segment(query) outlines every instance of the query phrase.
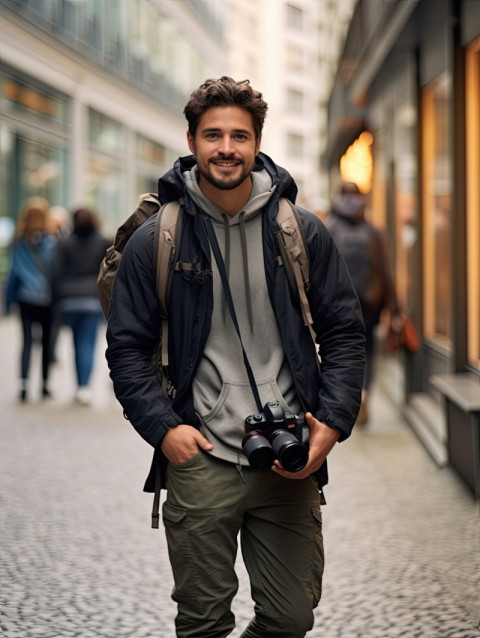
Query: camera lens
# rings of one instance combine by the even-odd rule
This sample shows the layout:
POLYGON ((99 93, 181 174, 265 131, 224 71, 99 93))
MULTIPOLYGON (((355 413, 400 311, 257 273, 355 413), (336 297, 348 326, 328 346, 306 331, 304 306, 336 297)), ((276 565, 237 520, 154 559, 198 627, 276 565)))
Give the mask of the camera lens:
POLYGON ((275 457, 279 460, 285 470, 292 472, 297 472, 304 468, 308 460, 308 454, 307 450, 298 440, 293 434, 285 430, 274 430, 270 436, 275 457))
POLYGON ((242 447, 247 458, 251 466, 258 469, 263 468, 268 468, 272 466, 275 458, 275 455, 271 445, 265 437, 258 431, 252 431, 245 436, 242 441, 242 447))

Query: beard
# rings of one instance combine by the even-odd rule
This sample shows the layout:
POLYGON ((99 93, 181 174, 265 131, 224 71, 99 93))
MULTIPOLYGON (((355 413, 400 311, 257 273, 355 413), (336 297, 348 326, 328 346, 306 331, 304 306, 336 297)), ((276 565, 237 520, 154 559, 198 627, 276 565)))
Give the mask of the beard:
POLYGON ((197 167, 200 175, 211 185, 220 190, 233 190, 242 184, 250 175, 253 167, 248 167, 243 160, 232 158, 215 158, 201 164, 197 160, 197 167), (218 161, 236 161, 241 169, 240 174, 233 176, 223 175, 217 176, 213 174, 212 167, 218 161))

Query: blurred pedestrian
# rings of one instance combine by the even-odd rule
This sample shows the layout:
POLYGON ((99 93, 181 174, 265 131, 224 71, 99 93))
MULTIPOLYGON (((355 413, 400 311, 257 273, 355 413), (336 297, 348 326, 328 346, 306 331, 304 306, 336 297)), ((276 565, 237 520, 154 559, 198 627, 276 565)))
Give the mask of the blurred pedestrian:
POLYGON ((55 241, 51 234, 48 215, 48 202, 40 197, 31 197, 26 203, 17 223, 16 236, 7 282, 5 306, 8 313, 15 303, 19 308, 22 326, 23 342, 21 353, 21 384, 19 398, 24 403, 28 397, 28 383, 32 346, 34 339, 34 326, 39 325, 41 329, 42 355, 42 397, 47 398, 51 395, 48 386, 49 369, 51 361, 52 299, 51 280, 55 246, 55 241))
POLYGON ((93 211, 87 208, 79 208, 73 212, 73 230, 70 235, 58 240, 54 272, 54 292, 56 308, 63 324, 71 328, 73 335, 77 388, 75 399, 80 404, 87 405, 91 404, 91 391, 89 386, 93 365, 99 323, 103 318, 100 304, 98 299, 96 283, 99 267, 107 248, 112 244, 99 231, 99 220, 93 211))
POLYGON ((355 182, 343 182, 339 195, 332 202, 330 215, 326 218, 325 222, 344 258, 360 301, 366 332, 366 363, 364 376, 361 408, 357 420, 358 425, 368 422, 368 394, 370 390, 374 371, 375 343, 375 328, 380 320, 381 313, 384 308, 389 309, 392 320, 400 314, 393 278, 391 272, 387 244, 381 231, 365 219, 365 200, 355 182))
POLYGON ((58 238, 67 236, 69 233, 69 217, 68 210, 62 206, 57 205, 50 207, 48 212, 51 226, 52 226, 52 231, 58 238))
MULTIPOLYGON (((69 214, 67 209, 60 205, 50 206, 48 212, 50 225, 52 229, 52 232, 57 240, 70 234, 69 223, 69 214)), ((59 315, 58 309, 54 304, 53 311, 53 317, 51 343, 52 361, 53 364, 57 362, 57 356, 56 351, 58 338, 61 327, 61 318, 59 315)))

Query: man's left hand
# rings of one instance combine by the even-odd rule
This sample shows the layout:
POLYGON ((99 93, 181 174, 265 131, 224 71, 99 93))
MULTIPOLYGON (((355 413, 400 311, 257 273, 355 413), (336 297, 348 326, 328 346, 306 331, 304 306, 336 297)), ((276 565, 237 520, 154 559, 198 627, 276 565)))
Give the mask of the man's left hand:
POLYGON ((315 419, 311 413, 307 412, 305 416, 307 424, 310 430, 309 456, 308 461, 304 468, 297 472, 288 472, 282 466, 279 460, 275 460, 274 464, 271 469, 278 474, 286 478, 297 479, 303 479, 307 477, 318 470, 324 462, 328 454, 340 437, 341 432, 338 428, 333 428, 315 419))

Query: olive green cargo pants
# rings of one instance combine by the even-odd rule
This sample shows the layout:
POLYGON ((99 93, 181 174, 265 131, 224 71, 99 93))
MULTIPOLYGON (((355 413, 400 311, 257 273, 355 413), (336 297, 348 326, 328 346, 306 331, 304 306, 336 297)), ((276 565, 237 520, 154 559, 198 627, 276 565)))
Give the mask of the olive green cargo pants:
POLYGON ((235 619, 230 605, 237 591, 238 582, 234 567, 239 532, 244 562, 250 578, 251 591, 255 604, 255 614, 241 638, 302 638, 313 625, 313 611, 320 599, 324 560, 319 491, 315 479, 293 480, 285 479, 271 471, 242 467, 216 459, 207 453, 200 452, 187 462, 176 465, 169 464, 167 478, 167 498, 163 505, 163 518, 175 584, 172 597, 179 607, 176 622, 177 638, 226 638, 235 627, 235 619))

